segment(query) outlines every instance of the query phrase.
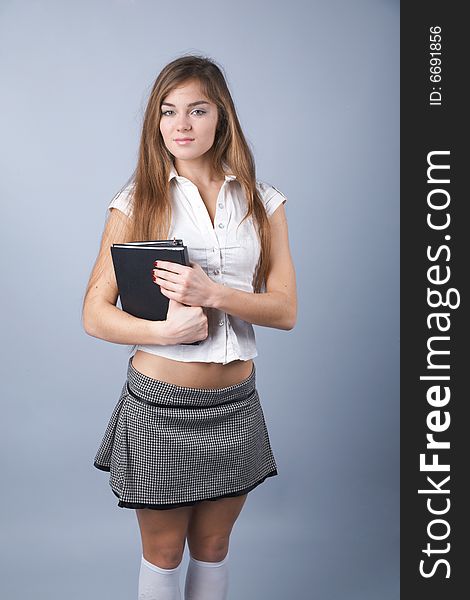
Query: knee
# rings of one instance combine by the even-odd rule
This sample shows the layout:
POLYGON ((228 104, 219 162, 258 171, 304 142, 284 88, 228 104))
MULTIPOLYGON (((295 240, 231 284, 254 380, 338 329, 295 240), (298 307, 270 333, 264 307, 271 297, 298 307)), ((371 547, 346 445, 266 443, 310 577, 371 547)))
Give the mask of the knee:
POLYGON ((151 563, 165 569, 171 569, 176 567, 181 563, 183 556, 184 548, 179 545, 172 546, 168 545, 163 546, 156 543, 147 544, 143 551, 144 558, 151 563))
POLYGON ((219 562, 223 560, 227 554, 229 546, 229 538, 226 536, 217 536, 213 535, 195 539, 188 539, 188 545, 192 557, 198 560, 209 562, 219 562))

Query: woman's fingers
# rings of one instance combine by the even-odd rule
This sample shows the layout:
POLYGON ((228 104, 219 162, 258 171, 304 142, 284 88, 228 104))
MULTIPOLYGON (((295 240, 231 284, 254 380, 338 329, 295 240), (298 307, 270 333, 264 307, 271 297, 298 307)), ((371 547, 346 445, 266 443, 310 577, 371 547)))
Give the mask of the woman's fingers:
POLYGON ((152 271, 155 277, 159 278, 163 280, 175 283, 181 282, 181 279, 182 275, 169 272, 159 268, 154 268, 152 271))
POLYGON ((155 283, 168 290, 175 291, 180 291, 182 287, 181 284, 161 278, 157 276, 153 278, 155 283))
POLYGON ((165 261, 159 260, 154 262, 155 267, 161 268, 171 272, 182 274, 186 270, 190 269, 192 267, 169 261, 165 261))

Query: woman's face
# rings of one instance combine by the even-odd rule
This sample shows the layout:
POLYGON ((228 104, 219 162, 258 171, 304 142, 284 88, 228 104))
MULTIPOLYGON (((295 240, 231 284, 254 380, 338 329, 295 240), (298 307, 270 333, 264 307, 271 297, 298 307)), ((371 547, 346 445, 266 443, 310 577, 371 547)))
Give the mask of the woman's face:
POLYGON ((166 147, 175 158, 186 160, 198 158, 206 153, 213 145, 218 118, 217 106, 205 96, 198 80, 190 80, 175 88, 162 99, 160 129, 166 147), (182 138, 186 138, 192 141, 176 141, 182 138))

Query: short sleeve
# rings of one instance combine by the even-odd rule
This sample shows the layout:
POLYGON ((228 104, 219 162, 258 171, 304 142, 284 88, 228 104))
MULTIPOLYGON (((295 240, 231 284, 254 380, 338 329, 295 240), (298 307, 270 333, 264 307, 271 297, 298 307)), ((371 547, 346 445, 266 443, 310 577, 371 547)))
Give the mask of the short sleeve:
POLYGON ((267 213, 268 217, 270 217, 278 207, 281 204, 286 202, 287 200, 286 196, 279 190, 271 184, 267 183, 268 182, 257 181, 257 187, 259 191, 267 213))
POLYGON ((116 208, 118 209, 129 217, 132 215, 133 185, 125 187, 125 189, 119 192, 114 196, 112 200, 108 206, 108 210, 112 208, 116 208))

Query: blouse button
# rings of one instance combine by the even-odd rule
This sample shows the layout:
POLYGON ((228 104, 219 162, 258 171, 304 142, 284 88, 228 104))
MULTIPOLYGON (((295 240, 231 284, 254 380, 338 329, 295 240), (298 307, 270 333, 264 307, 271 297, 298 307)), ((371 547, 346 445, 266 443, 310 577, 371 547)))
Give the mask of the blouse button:
POLYGON ((224 207, 223 203, 220 203, 218 204, 219 208, 223 208, 224 207))
POLYGON ((221 272, 217 269, 216 269, 212 272, 216 275, 219 275, 220 273, 221 272))
POLYGON ((223 326, 224 324, 224 320, 220 320, 219 322, 219 326, 223 326))
POLYGON ((223 223, 219 223, 218 226, 220 228, 224 228, 224 224, 223 223))

